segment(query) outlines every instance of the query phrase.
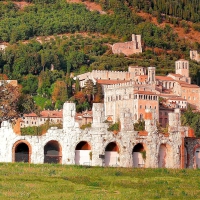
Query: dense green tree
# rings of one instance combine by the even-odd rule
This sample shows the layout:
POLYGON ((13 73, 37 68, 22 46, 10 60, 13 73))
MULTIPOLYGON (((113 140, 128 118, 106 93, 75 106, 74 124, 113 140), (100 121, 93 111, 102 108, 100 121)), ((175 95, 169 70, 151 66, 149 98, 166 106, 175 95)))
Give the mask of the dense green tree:
POLYGON ((25 77, 23 77, 23 79, 21 83, 22 87, 23 85, 22 89, 22 92, 25 94, 36 95, 38 87, 38 77, 31 74, 30 74, 25 77))

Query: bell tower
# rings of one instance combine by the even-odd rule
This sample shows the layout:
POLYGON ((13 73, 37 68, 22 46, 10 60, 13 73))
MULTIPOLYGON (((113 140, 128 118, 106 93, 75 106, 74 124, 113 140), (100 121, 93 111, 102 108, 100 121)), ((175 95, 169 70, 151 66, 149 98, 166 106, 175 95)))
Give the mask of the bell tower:
POLYGON ((189 76, 189 61, 182 59, 175 62, 175 70, 176 74, 179 74, 188 78, 189 76))

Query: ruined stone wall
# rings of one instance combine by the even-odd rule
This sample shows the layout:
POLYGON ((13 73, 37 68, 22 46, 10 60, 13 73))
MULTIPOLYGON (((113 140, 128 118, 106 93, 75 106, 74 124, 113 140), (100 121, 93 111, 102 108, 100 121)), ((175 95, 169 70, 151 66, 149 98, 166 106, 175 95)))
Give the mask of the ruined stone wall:
POLYGON ((200 62, 200 54, 197 54, 199 53, 195 50, 191 50, 190 53, 190 59, 192 60, 196 60, 194 61, 200 62))
MULTIPOLYGON (((118 148, 115 166, 128 167, 133 167, 133 149, 138 144, 142 144, 146 153, 146 157, 144 159, 144 167, 150 167, 154 168, 158 167, 158 163, 160 152, 160 146, 165 144, 167 151, 167 157, 165 167, 170 168, 180 168, 180 148, 182 135, 179 130, 173 129, 167 136, 163 134, 158 133, 156 125, 155 113, 152 109, 147 110, 145 121, 146 135, 141 135, 139 131, 134 131, 133 127, 131 110, 125 108, 121 109, 120 113, 121 131, 116 134, 107 130, 108 126, 107 124, 103 122, 104 116, 104 104, 95 104, 93 109, 94 117, 92 127, 84 130, 81 130, 73 120, 75 104, 69 102, 64 104, 64 110, 63 114, 64 120, 64 124, 63 129, 58 129, 52 126, 45 135, 39 136, 24 136, 16 135, 13 131, 10 124, 7 122, 3 122, 0 131, 1 142, 0 149, 0 162, 14 162, 15 147, 21 143, 27 144, 29 148, 30 160, 31 163, 44 163, 44 148, 47 143, 51 141, 58 141, 61 150, 60 155, 62 156, 61 161, 62 164, 75 164, 76 150, 77 145, 82 141, 87 142, 91 147, 92 158, 89 165, 98 166, 104 165, 103 161, 98 155, 106 155, 105 151, 108 144, 115 142, 118 148)), ((175 123, 170 125, 176 125, 175 123)))
POLYGON ((134 35, 133 33, 132 37, 132 41, 128 42, 121 43, 117 43, 113 44, 112 48, 112 52, 115 54, 119 54, 122 53, 126 55, 127 56, 131 55, 135 53, 142 53, 141 38, 141 36, 139 35, 134 35))
POLYGON ((199 161, 199 156, 196 151, 199 147, 200 149, 200 138, 196 138, 192 137, 193 138, 186 137, 184 140, 185 152, 184 152, 186 156, 185 157, 186 161, 185 161, 187 169, 188 168, 200 168, 198 161, 199 161))

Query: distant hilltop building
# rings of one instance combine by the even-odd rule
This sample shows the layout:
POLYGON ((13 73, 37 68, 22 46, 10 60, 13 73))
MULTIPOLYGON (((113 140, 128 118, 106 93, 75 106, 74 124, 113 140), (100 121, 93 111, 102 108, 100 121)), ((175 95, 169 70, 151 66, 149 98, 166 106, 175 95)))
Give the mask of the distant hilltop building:
POLYGON ((191 50, 190 53, 190 59, 192 60, 196 60, 194 61, 200 62, 200 54, 198 54, 197 50, 191 50))
POLYGON ((4 51, 6 49, 7 45, 3 44, 0 43, 0 51, 4 51))
POLYGON ((121 43, 116 43, 112 45, 112 50, 113 54, 119 54, 121 53, 127 56, 137 53, 142 53, 141 36, 142 35, 138 35, 132 34, 132 41, 121 43))

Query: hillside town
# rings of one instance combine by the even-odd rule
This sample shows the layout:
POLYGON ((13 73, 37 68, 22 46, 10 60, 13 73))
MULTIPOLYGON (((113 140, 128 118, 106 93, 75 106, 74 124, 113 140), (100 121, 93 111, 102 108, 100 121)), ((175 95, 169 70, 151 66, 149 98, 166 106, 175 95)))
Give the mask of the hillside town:
MULTIPOLYGON (((180 121, 181 113, 190 106, 197 111, 200 109, 199 104, 200 87, 191 83, 191 79, 189 75, 189 61, 182 59, 176 61, 174 65, 175 73, 171 73, 166 76, 156 76, 156 67, 129 66, 128 72, 116 71, 106 71, 94 70, 90 72, 78 75, 73 79, 78 79, 82 88, 89 79, 95 84, 99 83, 102 87, 104 96, 104 103, 93 103, 92 111, 86 111, 82 113, 76 113, 75 103, 70 102, 66 102, 62 110, 53 111, 45 110, 38 115, 34 113, 24 114, 20 121, 20 128, 34 126, 39 126, 43 124, 47 121, 52 124, 62 123, 64 128, 60 129, 55 127, 50 128, 46 133, 40 136, 35 136, 21 135, 20 131, 16 134, 9 122, 2 122, 0 132, 2 144, 0 148, 1 153, 0 158, 0 162, 15 162, 44 163, 55 163, 100 166, 143 167, 150 167, 155 168, 159 167, 174 168, 198 168, 200 164, 199 154, 200 150, 200 140, 194 136, 194 132, 190 127, 182 126, 180 121), (144 121, 145 125, 144 130, 135 130, 134 126, 138 123, 144 121), (119 129, 114 131, 110 130, 109 125, 119 123, 119 129), (90 124, 87 128, 80 129, 80 126, 90 124)), ((6 80, 9 83, 17 83, 14 81, 6 80)))

